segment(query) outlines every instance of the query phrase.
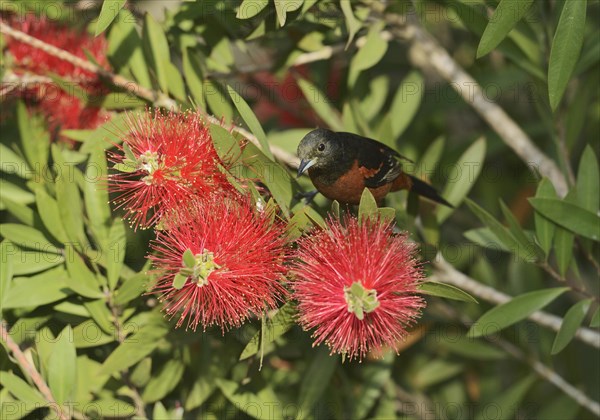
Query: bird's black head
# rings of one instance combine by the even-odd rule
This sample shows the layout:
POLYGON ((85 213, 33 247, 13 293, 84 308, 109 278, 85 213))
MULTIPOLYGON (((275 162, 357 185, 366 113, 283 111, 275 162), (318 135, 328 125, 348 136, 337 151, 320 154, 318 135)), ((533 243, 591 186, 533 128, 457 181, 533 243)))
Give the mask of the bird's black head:
POLYGON ((302 160, 298 169, 298 176, 310 168, 321 169, 336 163, 339 159, 339 155, 343 152, 342 145, 336 133, 328 129, 318 128, 308 133, 301 141, 297 150, 298 157, 302 160))

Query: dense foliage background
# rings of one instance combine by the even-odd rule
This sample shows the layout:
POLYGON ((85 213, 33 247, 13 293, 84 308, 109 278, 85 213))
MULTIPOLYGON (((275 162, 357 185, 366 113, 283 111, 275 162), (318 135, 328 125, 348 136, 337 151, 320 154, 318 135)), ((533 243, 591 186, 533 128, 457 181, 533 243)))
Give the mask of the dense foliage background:
POLYGON ((257 0, 53 2, 1 1, 2 62, 0 299, 3 322, 0 356, 1 418, 131 418, 399 418, 495 419, 516 418, 600 418, 599 204, 599 123, 600 3, 596 0, 393 0, 380 2, 335 0, 257 0), (256 144, 245 162, 266 187, 285 220, 294 224, 297 234, 324 219, 333 205, 320 195, 308 206, 296 193, 313 189, 307 177, 294 179, 295 151, 301 137, 316 126, 354 132, 381 140, 416 162, 405 170, 435 184, 457 210, 437 206, 402 192, 388 196, 386 206, 394 208, 397 225, 419 243, 429 279, 463 289, 478 301, 448 286, 430 284, 427 308, 397 355, 391 351, 371 355, 360 363, 329 355, 326 345, 312 348, 311 335, 295 324, 291 305, 222 334, 221 328, 185 332, 163 316, 155 296, 144 294, 152 280, 146 258, 153 231, 130 229, 108 202, 106 153, 127 129, 125 113, 143 112, 147 107, 196 108, 212 116, 213 134, 217 150, 245 138, 256 144), (67 36, 50 28, 34 34, 24 22, 32 16, 85 33, 74 38, 84 47, 60 44, 67 36), (60 52, 18 36, 24 32, 78 56, 56 59, 60 52), (80 81, 99 74, 100 86, 80 81), (55 90, 36 90, 40 83, 55 90))

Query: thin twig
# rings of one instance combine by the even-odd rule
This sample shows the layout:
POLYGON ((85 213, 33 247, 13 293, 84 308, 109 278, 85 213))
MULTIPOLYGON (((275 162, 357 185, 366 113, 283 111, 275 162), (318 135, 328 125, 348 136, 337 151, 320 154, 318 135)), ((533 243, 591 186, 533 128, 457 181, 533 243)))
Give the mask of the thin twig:
MULTIPOLYGON (((147 418, 145 411, 145 403, 136 386, 130 380, 129 370, 127 369, 121 371, 121 378, 126 386, 128 387, 131 392, 131 396, 136 408, 136 417, 143 419, 147 418)), ((126 335, 119 320, 119 310, 113 301, 113 297, 112 293, 109 293, 109 297, 107 303, 110 309, 113 320, 113 324, 115 328, 116 332, 117 341, 121 344, 125 341, 126 335)))
POLYGON ((575 292, 580 294, 586 298, 592 299, 600 303, 600 297, 596 296, 574 283, 574 280, 566 278, 558 273, 555 269, 550 266, 546 260, 536 265, 545 271, 556 280, 559 282, 565 283, 575 292))
POLYGON ((32 380, 44 398, 48 403, 50 407, 54 409, 59 419, 66 420, 70 417, 67 414, 56 401, 50 389, 40 374, 32 364, 30 364, 27 358, 18 345, 9 334, 6 322, 3 318, 0 322, 0 338, 5 342, 8 349, 12 354, 20 366, 32 380))
MULTIPOLYGON (((10 26, 0 19, 0 32, 15 39, 70 63, 77 67, 93 73, 103 78, 118 87, 126 90, 126 91, 150 102, 157 107, 161 107, 172 110, 178 110, 178 103, 163 93, 152 90, 139 85, 135 82, 124 77, 113 73, 106 69, 72 54, 29 35, 10 26)), ((299 163, 298 158, 292 154, 276 146, 271 145, 270 149, 275 158, 289 166, 298 168, 299 163)), ((242 135, 258 147, 262 148, 257 138, 248 131, 240 127, 234 126, 232 130, 242 135)), ((220 119, 207 114, 206 119, 211 123, 221 125, 220 119)))
POLYGON ((529 365, 538 375, 554 385, 564 393, 569 396, 580 405, 584 407, 600 418, 600 404, 572 385, 548 366, 542 363, 538 360, 525 354, 522 350, 508 341, 500 339, 501 340, 494 340, 498 346, 515 358, 529 365))
MULTIPOLYGON (((480 283, 457 270, 442 257, 439 253, 433 263, 435 270, 432 280, 438 281, 454 285, 466 291, 479 298, 497 305, 510 301, 513 297, 498 291, 493 288, 480 283)), ((527 318, 535 322, 540 325, 558 332, 564 319, 543 311, 536 311, 527 318)), ((600 334, 592 329, 584 327, 579 327, 574 337, 583 342, 596 348, 600 348, 600 334)))
MULTIPOLYGON (((533 356, 529 356, 522 350, 508 341, 496 336, 493 340, 488 340, 491 344, 496 345, 506 352, 514 358, 527 364, 541 377, 554 385, 571 398, 597 416, 600 416, 600 404, 586 395, 586 394, 572 385, 552 369, 541 362, 533 356)), ((472 321, 465 313, 459 313, 456 309, 445 303, 439 306, 445 312, 449 315, 457 319, 466 326, 472 325, 472 321)))

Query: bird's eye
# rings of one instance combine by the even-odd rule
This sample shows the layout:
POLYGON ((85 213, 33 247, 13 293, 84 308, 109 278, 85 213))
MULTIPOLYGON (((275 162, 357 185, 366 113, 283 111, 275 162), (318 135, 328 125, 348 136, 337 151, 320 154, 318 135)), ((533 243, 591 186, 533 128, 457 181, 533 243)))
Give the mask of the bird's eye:
POLYGON ((320 152, 324 151, 325 147, 325 144, 321 143, 320 143, 317 148, 320 152))

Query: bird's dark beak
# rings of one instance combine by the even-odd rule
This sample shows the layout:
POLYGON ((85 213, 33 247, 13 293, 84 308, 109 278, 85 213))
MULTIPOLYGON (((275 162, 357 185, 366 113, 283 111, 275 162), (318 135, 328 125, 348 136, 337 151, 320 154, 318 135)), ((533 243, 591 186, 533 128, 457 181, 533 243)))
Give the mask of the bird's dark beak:
POLYGON ((302 159, 298 168, 297 176, 299 177, 307 170, 315 164, 317 159, 313 159, 302 159))

